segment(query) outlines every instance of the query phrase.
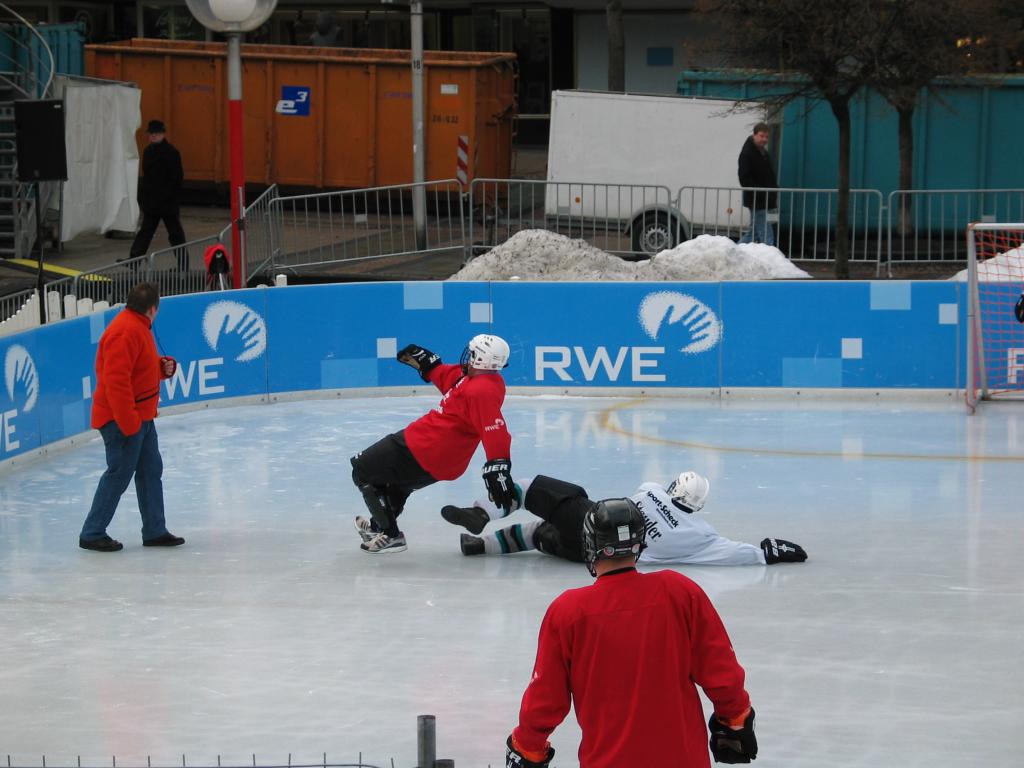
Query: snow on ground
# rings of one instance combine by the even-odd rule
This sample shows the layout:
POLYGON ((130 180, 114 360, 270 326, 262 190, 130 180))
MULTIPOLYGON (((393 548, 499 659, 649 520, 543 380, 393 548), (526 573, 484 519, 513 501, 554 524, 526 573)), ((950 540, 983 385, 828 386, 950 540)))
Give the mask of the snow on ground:
MULTIPOLYGON (((1018 282, 1024 280, 1024 248, 1018 248, 998 255, 978 263, 978 280, 985 282, 1018 282)), ((952 276, 949 280, 964 281, 968 280, 968 270, 965 268, 952 276)))
POLYGON ((777 248, 760 244, 737 244, 727 237, 702 235, 661 253, 649 260, 630 262, 597 249, 586 242, 543 230, 524 230, 472 261, 449 279, 462 281, 519 279, 531 281, 706 281, 809 278, 809 274, 795 266, 777 248))

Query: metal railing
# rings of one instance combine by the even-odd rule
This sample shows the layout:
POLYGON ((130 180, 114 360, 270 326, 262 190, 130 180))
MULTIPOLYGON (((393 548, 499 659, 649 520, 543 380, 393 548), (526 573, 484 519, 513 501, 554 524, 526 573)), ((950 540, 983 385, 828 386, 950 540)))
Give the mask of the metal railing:
POLYGON ((47 283, 45 289, 47 294, 54 292, 60 294, 62 305, 66 297, 73 296, 78 300, 85 299, 95 302, 105 301, 112 305, 124 302, 131 287, 143 281, 155 283, 159 288, 161 296, 167 296, 201 292, 210 288, 202 253, 211 245, 224 242, 230 230, 230 225, 218 234, 192 240, 184 244, 157 250, 148 254, 47 283))
POLYGON ((960 262, 968 259, 964 233, 971 222, 1024 221, 1024 189, 951 189, 946 190, 895 190, 888 195, 887 239, 886 258, 880 259, 879 272, 883 262, 887 264, 889 276, 894 263, 960 262))
MULTIPOLYGON (((380 764, 364 762, 360 753, 353 761, 337 761, 324 754, 321 760, 310 762, 294 760, 290 753, 285 761, 276 761, 258 760, 256 755, 252 754, 251 762, 232 763, 224 760, 217 754, 215 762, 205 761, 191 761, 183 754, 178 762, 160 762, 147 755, 144 762, 127 760, 114 756, 102 763, 85 761, 79 756, 72 762, 63 762, 49 758, 43 754, 38 761, 15 760, 8 756, 4 768, 85 768, 90 765, 94 768, 183 768, 386 768, 380 764)), ((395 762, 391 760, 389 765, 393 768, 395 762)))
MULTIPOLYGON (((93 303, 106 302, 110 305, 124 302, 131 287, 140 282, 148 279, 146 272, 149 256, 140 257, 84 272, 76 276, 64 278, 47 283, 45 287, 47 298, 52 293, 57 293, 61 300, 60 307, 65 309, 67 297, 72 297, 77 301, 86 300, 93 303)), ((61 314, 50 313, 48 304, 48 321, 61 320, 61 314)), ((65 310, 63 316, 77 316, 65 310)))
MULTIPOLYGON (((189 762, 185 754, 181 754, 181 761, 173 764, 154 761, 151 756, 147 756, 144 767, 140 761, 135 763, 112 756, 108 764, 84 763, 81 756, 77 756, 74 762, 62 763, 42 755, 39 761, 15 761, 9 753, 6 759, 6 768, 83 768, 92 764, 97 768, 157 768, 161 765, 165 768, 384 768, 364 761, 362 752, 358 752, 357 762, 328 760, 327 753, 321 753, 322 757, 310 762, 294 760, 292 754, 288 752, 287 761, 258 761, 255 753, 251 753, 251 764, 247 760, 244 764, 227 762, 218 754, 215 761, 189 762)), ((455 760, 437 757, 437 719, 434 714, 417 715, 416 740, 416 764, 422 768, 455 768, 455 760)), ((390 757, 389 766, 395 768, 395 759, 390 757)))
POLYGON ((0 324, 15 316, 36 293, 36 289, 32 288, 15 293, 0 297, 0 324))
POLYGON ((246 276, 257 275, 267 270, 273 264, 273 253, 274 231, 280 228, 280 223, 273 218, 280 213, 280 208, 272 208, 272 202, 279 197, 278 187, 274 183, 245 208, 243 215, 244 220, 246 276))
POLYGON ((286 269, 295 271, 310 267, 381 259, 391 257, 445 253, 462 253, 465 241, 465 222, 461 186, 455 179, 423 183, 275 198, 269 201, 266 217, 270 240, 270 260, 263 262, 261 271, 286 269), (424 247, 418 247, 412 216, 411 196, 415 188, 422 188, 426 197, 427 208, 426 239, 424 247))
POLYGON ((677 244, 681 236, 680 224, 669 189, 658 185, 610 184, 532 180, 475 179, 470 186, 469 214, 470 218, 467 257, 472 257, 503 243, 518 232, 531 229, 542 229, 581 239, 602 250, 622 256, 646 257, 677 244))
MULTIPOLYGON (((8 5, 0 3, 0 33, 11 46, 11 54, 0 54, 0 83, 14 91, 21 99, 44 99, 50 97, 55 73, 55 62, 53 54, 46 40, 30 22, 8 5), (26 30, 29 42, 25 42, 16 31, 26 30)), ((59 182, 24 183, 17 180, 16 158, 10 166, 4 166, 4 171, 10 174, 7 180, 11 189, 10 204, 14 253, 16 257, 26 257, 40 234, 36 230, 36 208, 40 208, 38 220, 42 220, 50 203, 56 200, 58 209, 60 205, 59 182)), ((0 119, 11 124, 13 118, 12 114, 4 114, 0 119)))
POLYGON ((12 46, 13 56, 6 54, 0 54, 0 81, 21 93, 24 98, 31 99, 46 98, 50 91, 55 75, 55 61, 51 50, 47 42, 31 23, 8 5, 0 3, 0 32, 12 46), (24 29, 33 37, 33 44, 27 44, 16 34, 12 34, 11 29, 24 29))
MULTIPOLYGON (((767 220, 775 246, 792 260, 831 260, 835 259, 838 198, 838 189, 707 187, 693 186, 680 188, 677 198, 680 212, 692 238, 703 234, 736 237, 742 242, 751 240, 751 209, 767 210, 767 220)), ((882 254, 884 210, 882 194, 876 190, 850 189, 848 216, 849 260, 859 262, 877 262, 882 254)), ((754 240, 763 241, 763 233, 755 233, 754 240)))
MULTIPOLYGON (((747 202, 760 209, 759 195, 775 207, 769 218, 779 249, 791 259, 832 260, 835 254, 836 190, 768 189, 752 190, 721 187, 682 187, 674 199, 667 187, 499 179, 475 179, 467 195, 455 180, 286 197, 273 185, 245 209, 247 263, 249 275, 407 256, 456 253, 464 261, 503 243, 521 230, 542 229, 585 240, 601 250, 619 255, 644 257, 705 233, 743 239, 751 230, 751 210, 743 206, 744 191, 755 197, 747 202), (417 185, 426 189, 429 215, 426 248, 417 248, 410 198, 417 185)), ((966 259, 963 232, 972 220, 1024 218, 1024 189, 894 191, 886 207, 878 190, 851 190, 849 214, 850 260, 888 265, 891 276, 893 263, 952 262, 966 259)), ((205 291, 210 287, 202 255, 210 244, 229 242, 230 223, 220 233, 48 283, 44 300, 49 318, 59 319, 65 296, 88 302, 122 303, 131 287, 142 280, 156 282, 163 296, 205 291), (56 293, 61 301, 54 307, 50 293, 56 293)), ((0 322, 17 312, 33 292, 28 290, 0 299, 0 322)))

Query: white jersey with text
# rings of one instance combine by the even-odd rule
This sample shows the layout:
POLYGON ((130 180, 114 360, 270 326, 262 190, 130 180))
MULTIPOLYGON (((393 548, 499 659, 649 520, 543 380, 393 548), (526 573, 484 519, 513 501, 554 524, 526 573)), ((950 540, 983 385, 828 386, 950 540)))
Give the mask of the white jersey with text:
POLYGON ((687 514, 674 505, 663 487, 655 483, 643 483, 631 498, 644 515, 647 529, 646 540, 647 546, 641 554, 639 562, 656 564, 679 563, 722 565, 748 565, 765 564, 764 554, 758 546, 730 540, 718 534, 709 523, 693 514, 687 514))

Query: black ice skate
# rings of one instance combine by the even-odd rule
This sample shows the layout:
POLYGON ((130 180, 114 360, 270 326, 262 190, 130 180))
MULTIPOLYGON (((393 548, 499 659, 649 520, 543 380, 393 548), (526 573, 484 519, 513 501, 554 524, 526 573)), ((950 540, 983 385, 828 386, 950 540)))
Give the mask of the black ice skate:
POLYGON ((440 510, 442 517, 450 523, 464 527, 473 534, 480 534, 490 520, 489 514, 484 510, 478 507, 461 508, 449 505, 440 510))
POLYGON ((460 534, 460 545, 462 554, 468 556, 485 554, 485 544, 483 539, 469 534, 460 534))

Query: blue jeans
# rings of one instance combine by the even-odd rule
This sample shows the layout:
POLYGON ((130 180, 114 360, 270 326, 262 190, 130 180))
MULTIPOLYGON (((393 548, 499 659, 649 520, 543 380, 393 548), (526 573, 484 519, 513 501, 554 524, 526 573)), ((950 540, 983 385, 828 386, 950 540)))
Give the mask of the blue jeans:
POLYGON ((739 241, 741 243, 763 243, 774 247, 776 243, 774 228, 767 220, 767 210, 763 209, 756 209, 752 211, 751 229, 744 234, 739 241))
POLYGON ((164 514, 162 483, 163 462, 159 450, 157 432, 153 421, 144 421, 139 431, 127 438, 113 420, 99 428, 105 447, 107 467, 99 481, 90 510, 79 537, 86 541, 99 539, 106 535, 106 529, 113 517, 120 499, 134 475, 137 499, 142 519, 142 537, 144 541, 155 538, 167 533, 164 514))

